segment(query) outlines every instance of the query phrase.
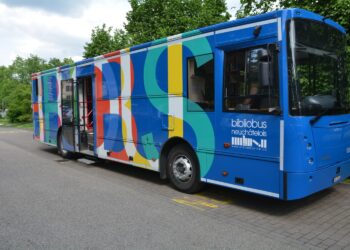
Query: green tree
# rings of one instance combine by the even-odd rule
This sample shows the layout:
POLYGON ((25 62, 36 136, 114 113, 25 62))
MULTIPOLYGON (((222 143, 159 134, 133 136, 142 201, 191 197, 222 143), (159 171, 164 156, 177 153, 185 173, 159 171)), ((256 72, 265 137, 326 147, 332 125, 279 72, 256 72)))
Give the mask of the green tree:
MULTIPOLYGON (((8 72, 12 72, 10 77, 13 81, 17 81, 19 83, 30 83, 31 79, 31 74, 37 72, 48 69, 53 68, 67 64, 73 63, 73 60, 70 58, 65 58, 61 61, 60 59, 56 58, 52 58, 47 61, 35 55, 31 55, 27 58, 23 58, 18 55, 13 62, 8 68, 8 72)), ((1 75, 0 79, 1 81, 1 75)), ((0 73, 1 74, 1 70, 0 73)))
POLYGON ((19 83, 29 83, 31 79, 31 75, 32 73, 40 71, 46 68, 45 65, 45 60, 35 55, 30 55, 27 59, 17 56, 15 60, 13 62, 9 67, 9 68, 12 73, 12 77, 11 75, 12 80, 16 81, 19 83))
POLYGON ((129 36, 127 32, 125 30, 121 29, 115 29, 112 39, 112 46, 113 50, 118 50, 129 47, 131 45, 131 41, 129 36))
POLYGON ((46 64, 45 62, 45 66, 47 69, 54 68, 65 65, 69 64, 73 64, 75 62, 70 58, 64 58, 62 61, 58 58, 50 58, 46 64))
POLYGON ((228 12, 225 0, 129 0, 132 10, 128 12, 126 17, 127 21, 124 25, 125 30, 121 29, 115 29, 108 27, 104 24, 100 27, 98 26, 93 29, 91 34, 90 41, 85 44, 84 49, 84 58, 92 57, 138 44, 164 37, 188 31, 213 24, 229 20, 230 16, 228 12))
POLYGON ((128 12, 126 18, 128 22, 124 25, 126 30, 129 34, 133 44, 137 44, 180 33, 181 33, 209 25, 229 20, 230 15, 227 11, 226 1, 222 0, 129 0, 131 7, 131 11, 128 12))
POLYGON ((11 123, 20 122, 26 122, 31 120, 31 86, 28 84, 24 85, 17 85, 7 98, 8 102, 8 111, 7 115, 11 123))
POLYGON ((127 34, 124 30, 120 29, 115 29, 113 33, 113 27, 108 27, 103 23, 102 27, 96 26, 92 31, 90 42, 87 42, 84 47, 84 52, 83 54, 84 58, 88 58, 100 55, 117 50, 127 47, 129 44, 129 39, 127 34))
POLYGON ((237 18, 263 13, 280 8, 287 8, 296 7, 306 9, 317 13, 321 15, 332 19, 342 25, 348 32, 350 29, 350 0, 241 0, 241 7, 236 14, 237 18))

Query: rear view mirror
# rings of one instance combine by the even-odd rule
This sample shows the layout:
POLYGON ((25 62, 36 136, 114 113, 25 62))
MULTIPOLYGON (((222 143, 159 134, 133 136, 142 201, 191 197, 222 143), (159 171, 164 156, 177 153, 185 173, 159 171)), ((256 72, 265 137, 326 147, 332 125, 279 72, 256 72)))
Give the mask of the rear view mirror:
POLYGON ((259 81, 262 87, 263 85, 264 87, 272 85, 273 82, 270 76, 270 71, 271 63, 269 62, 259 62, 259 81))
POLYGON ((302 103, 303 106, 306 107, 311 107, 317 110, 327 109, 331 109, 334 107, 335 107, 337 100, 334 96, 328 95, 315 95, 313 96, 309 96, 305 97, 302 103))
POLYGON ((272 78, 270 68, 272 64, 271 63, 271 58, 267 49, 260 49, 258 53, 259 62, 258 66, 259 64, 259 81, 261 85, 261 86, 266 87, 271 86, 273 82, 271 78, 272 78))

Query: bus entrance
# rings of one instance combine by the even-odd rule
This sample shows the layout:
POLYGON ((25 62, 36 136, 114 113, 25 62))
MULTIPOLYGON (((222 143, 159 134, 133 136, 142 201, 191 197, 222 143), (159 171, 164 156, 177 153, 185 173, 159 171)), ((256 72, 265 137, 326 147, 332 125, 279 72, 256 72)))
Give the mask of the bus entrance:
POLYGON ((58 137, 59 151, 62 155, 66 155, 70 151, 75 152, 75 138, 74 109, 74 93, 73 91, 74 87, 74 83, 73 79, 69 79, 61 81, 61 92, 62 96, 61 101, 62 125, 62 129, 58 137))
POLYGON ((81 152, 87 154, 93 154, 93 139, 94 135, 93 130, 93 114, 92 91, 92 80, 91 76, 85 76, 77 79, 76 83, 71 79, 62 81, 61 87, 62 95, 62 130, 60 140, 62 146, 62 150, 65 150, 75 152, 81 152))
POLYGON ((91 76, 85 76, 77 79, 78 100, 78 123, 79 145, 79 151, 86 153, 93 153, 93 139, 94 135, 93 130, 93 113, 92 90, 92 80, 91 76))

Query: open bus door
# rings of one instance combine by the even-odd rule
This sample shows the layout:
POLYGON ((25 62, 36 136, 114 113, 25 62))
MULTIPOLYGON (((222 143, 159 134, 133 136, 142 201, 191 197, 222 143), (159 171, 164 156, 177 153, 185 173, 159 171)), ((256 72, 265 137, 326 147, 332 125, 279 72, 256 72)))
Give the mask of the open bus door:
POLYGON ((77 113, 78 121, 77 126, 79 137, 79 151, 88 154, 93 154, 94 146, 94 136, 93 107, 93 103, 92 80, 92 76, 86 76, 77 78, 77 90, 78 96, 77 94, 78 108, 77 113))
POLYGON ((75 128, 74 119, 75 115, 74 108, 74 87, 75 85, 73 79, 69 79, 61 81, 61 89, 62 97, 61 101, 62 121, 62 129, 60 134, 59 143, 59 148, 62 154, 64 154, 63 150, 69 152, 75 152, 75 142, 76 144, 75 135, 75 128))
POLYGON ((59 140, 60 140, 60 150, 62 154, 66 153, 61 151, 74 152, 82 152, 86 154, 93 154, 93 114, 92 91, 92 80, 91 76, 79 77, 75 83, 72 79, 62 81, 61 88, 62 98, 61 102, 62 114, 62 129, 59 140))

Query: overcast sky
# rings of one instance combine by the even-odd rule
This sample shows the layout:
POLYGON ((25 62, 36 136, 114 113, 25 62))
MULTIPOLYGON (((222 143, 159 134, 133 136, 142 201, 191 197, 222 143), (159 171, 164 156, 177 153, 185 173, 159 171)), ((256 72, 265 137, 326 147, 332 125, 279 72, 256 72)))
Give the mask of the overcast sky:
MULTIPOLYGON (((24 0, 0 0, 0 65, 10 65, 17 55, 24 57, 34 54, 46 59, 54 57, 60 58, 69 57, 76 61, 81 59, 84 44, 89 40, 91 32, 93 28, 104 23, 115 28, 122 28, 125 21, 126 12, 130 10, 130 6, 127 0, 24 0)), ((227 0, 228 9, 232 17, 240 5, 238 0, 227 0)))

